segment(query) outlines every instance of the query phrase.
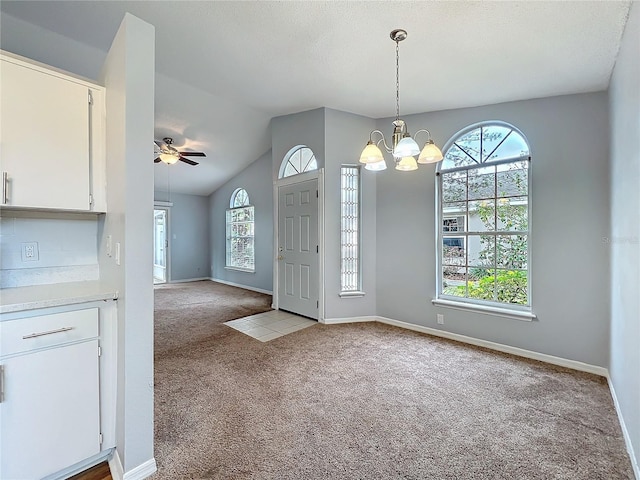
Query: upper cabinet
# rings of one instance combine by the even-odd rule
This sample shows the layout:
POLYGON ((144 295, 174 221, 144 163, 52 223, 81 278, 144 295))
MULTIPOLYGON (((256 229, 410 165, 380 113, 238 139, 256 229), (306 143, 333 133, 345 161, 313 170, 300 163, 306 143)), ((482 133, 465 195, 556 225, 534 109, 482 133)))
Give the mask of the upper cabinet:
POLYGON ((2 174, 2 207, 49 210, 105 212, 106 208, 105 190, 104 105, 104 88, 34 62, 7 54, 0 54, 0 170, 2 174))

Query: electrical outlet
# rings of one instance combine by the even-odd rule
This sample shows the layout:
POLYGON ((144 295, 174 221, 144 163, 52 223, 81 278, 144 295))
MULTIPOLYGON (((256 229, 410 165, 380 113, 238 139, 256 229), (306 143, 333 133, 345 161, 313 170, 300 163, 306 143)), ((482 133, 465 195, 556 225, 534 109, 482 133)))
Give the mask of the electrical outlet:
POLYGON ((38 242, 23 242, 21 245, 21 253, 22 261, 39 261, 39 255, 38 242))
POLYGON ((437 324, 442 325, 444 324, 444 315, 442 314, 437 314, 437 324))
POLYGON ((112 237, 111 235, 107 235, 106 240, 106 255, 109 257, 113 256, 112 255, 112 237))

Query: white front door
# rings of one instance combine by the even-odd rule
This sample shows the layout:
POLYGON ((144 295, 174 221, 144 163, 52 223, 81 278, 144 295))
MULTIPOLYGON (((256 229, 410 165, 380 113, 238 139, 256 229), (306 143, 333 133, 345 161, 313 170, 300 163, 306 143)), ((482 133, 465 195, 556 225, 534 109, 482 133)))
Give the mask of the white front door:
POLYGON ((318 320, 319 290, 318 215, 318 179, 278 187, 278 308, 318 320))

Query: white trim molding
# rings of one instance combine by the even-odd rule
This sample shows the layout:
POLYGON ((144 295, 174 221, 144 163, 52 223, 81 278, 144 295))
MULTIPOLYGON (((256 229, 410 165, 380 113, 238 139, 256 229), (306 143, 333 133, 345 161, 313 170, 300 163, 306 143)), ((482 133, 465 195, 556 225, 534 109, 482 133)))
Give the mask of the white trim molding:
POLYGON ((489 341, 450 332, 379 316, 357 316, 359 317, 335 318, 324 319, 321 323, 330 324, 336 324, 374 321, 410 330, 485 348, 539 361, 601 376, 608 377, 608 372, 606 368, 577 361, 563 358, 489 341))
POLYGON ((530 311, 510 309, 493 306, 483 305, 475 303, 450 300, 439 298, 432 299, 432 304, 437 306, 478 313, 504 317, 524 321, 532 321, 538 317, 530 311))
POLYGON ((216 278, 206 278, 202 280, 209 280, 214 282, 223 284, 236 287, 269 295, 273 295, 272 291, 259 288, 245 285, 216 278))
POLYGON ((358 317, 334 318, 329 318, 321 319, 319 323, 330 324, 341 324, 348 323, 369 322, 373 322, 377 321, 378 317, 374 316, 360 316, 358 317))
POLYGON ((622 432, 626 447, 636 479, 640 480, 640 467, 634 451, 632 441, 625 423, 621 408, 620 407, 612 380, 607 373, 607 379, 610 391, 622 432))
POLYGON ((123 467, 117 450, 115 450, 113 457, 109 461, 109 465, 113 479, 114 480, 143 480, 149 477, 157 471, 157 465, 154 457, 129 471, 123 473, 123 467))
MULTIPOLYGON (((211 279, 208 277, 197 277, 195 278, 181 279, 173 280, 173 279, 168 282, 164 283, 174 284, 172 283, 184 283, 200 281, 209 280, 211 279)), ((160 285, 164 285, 162 284, 157 284, 160 285)))
POLYGON ((113 480, 123 480, 124 474, 123 468, 117 449, 114 449, 113 455, 108 462, 111 473, 113 480))

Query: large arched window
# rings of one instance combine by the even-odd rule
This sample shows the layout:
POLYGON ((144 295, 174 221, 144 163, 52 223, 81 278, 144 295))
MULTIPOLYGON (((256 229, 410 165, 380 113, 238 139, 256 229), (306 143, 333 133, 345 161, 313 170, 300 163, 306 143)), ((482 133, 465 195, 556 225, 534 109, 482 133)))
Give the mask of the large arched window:
POLYGON ((476 304, 521 310, 529 310, 531 305, 529 259, 530 215, 529 200, 530 180, 529 176, 530 156, 529 146, 523 135, 513 127, 501 122, 488 122, 468 127, 454 136, 447 145, 437 176, 439 198, 437 239, 439 246, 438 298, 476 304))
POLYGON ((284 158, 280 168, 279 178, 283 178, 310 171, 317 170, 318 166, 314 153, 311 149, 303 145, 299 145, 291 149, 284 158))
POLYGON ((251 272, 255 271, 254 236, 254 206, 249 204, 249 196, 245 189, 237 188, 231 196, 230 203, 230 207, 226 213, 226 267, 228 268, 251 272))

